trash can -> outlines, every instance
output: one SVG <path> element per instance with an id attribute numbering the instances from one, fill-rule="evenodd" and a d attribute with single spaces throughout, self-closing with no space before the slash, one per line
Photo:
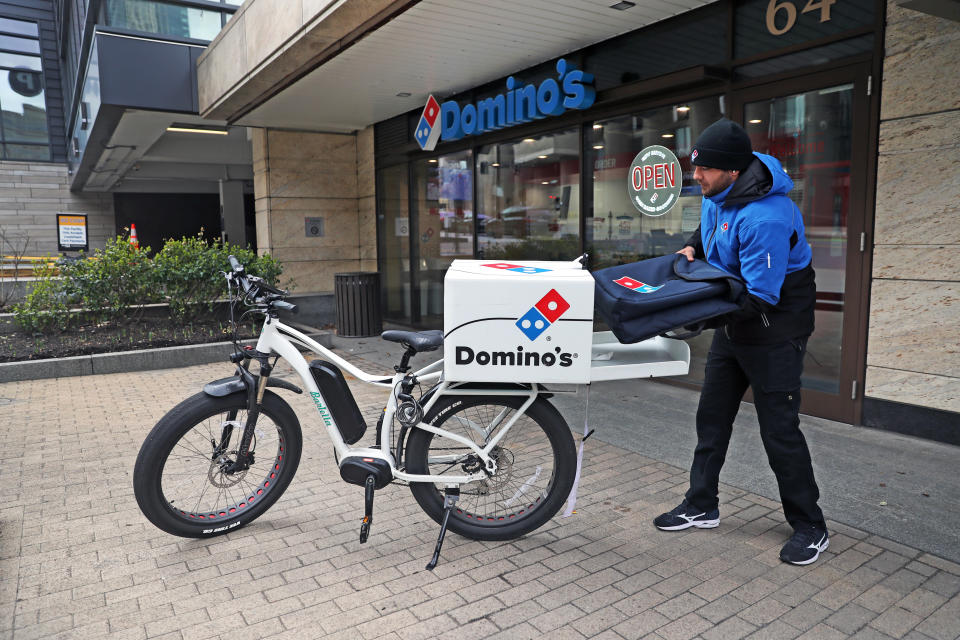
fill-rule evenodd
<path id="1" fill-rule="evenodd" d="M 369 337 L 379 335 L 382 331 L 382 319 L 380 307 L 380 275 L 376 272 L 352 272 L 335 274 L 336 327 L 338 335 L 345 337 Z"/>

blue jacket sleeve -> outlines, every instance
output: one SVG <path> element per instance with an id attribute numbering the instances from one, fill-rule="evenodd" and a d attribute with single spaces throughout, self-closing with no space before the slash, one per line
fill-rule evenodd
<path id="1" fill-rule="evenodd" d="M 760 219 L 749 223 L 740 229 L 739 238 L 740 244 L 739 255 L 741 275 L 746 284 L 748 293 L 772 305 L 776 305 L 779 301 L 780 293 L 784 280 L 789 259 L 791 227 L 786 222 L 773 219 Z"/>

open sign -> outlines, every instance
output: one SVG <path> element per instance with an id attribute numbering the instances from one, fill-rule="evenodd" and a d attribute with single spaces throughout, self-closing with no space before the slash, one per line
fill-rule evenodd
<path id="1" fill-rule="evenodd" d="M 656 217 L 667 214 L 678 201 L 682 185 L 682 170 L 678 159 L 672 151 L 660 145 L 652 145 L 639 152 L 631 165 L 628 175 L 628 194 L 633 205 L 644 215 Z"/>

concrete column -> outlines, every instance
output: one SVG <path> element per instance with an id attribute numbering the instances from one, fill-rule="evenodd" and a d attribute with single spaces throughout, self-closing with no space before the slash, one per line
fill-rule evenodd
<path id="1" fill-rule="evenodd" d="M 956 68 L 956 54 L 960 47 L 960 23 L 908 9 L 891 0 L 887 4 L 879 146 L 866 381 L 865 393 L 868 397 L 960 413 L 960 353 L 956 348 L 960 324 L 956 303 L 960 296 L 960 206 L 960 86 L 946 80 Z"/>
<path id="2" fill-rule="evenodd" d="M 357 135 L 253 129 L 253 159 L 258 251 L 270 253 L 284 264 L 283 282 L 294 280 L 297 293 L 334 291 L 334 273 L 363 270 L 376 262 L 361 259 L 361 238 L 359 216 Z M 375 227 L 364 230 L 364 235 L 375 237 Z M 363 246 L 376 241 L 364 237 Z"/>
<path id="3" fill-rule="evenodd" d="M 220 180 L 219 189 L 221 212 L 221 238 L 230 244 L 245 247 L 249 241 L 246 236 L 243 182 L 236 180 Z"/>

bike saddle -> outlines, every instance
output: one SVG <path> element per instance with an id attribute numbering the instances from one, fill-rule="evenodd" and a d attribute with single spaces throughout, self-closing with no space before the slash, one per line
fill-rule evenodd
<path id="1" fill-rule="evenodd" d="M 397 330 L 389 330 L 382 333 L 381 337 L 385 340 L 399 343 L 416 352 L 426 352 L 438 349 L 443 343 L 443 332 L 439 330 L 434 330 L 417 332 Z"/>

